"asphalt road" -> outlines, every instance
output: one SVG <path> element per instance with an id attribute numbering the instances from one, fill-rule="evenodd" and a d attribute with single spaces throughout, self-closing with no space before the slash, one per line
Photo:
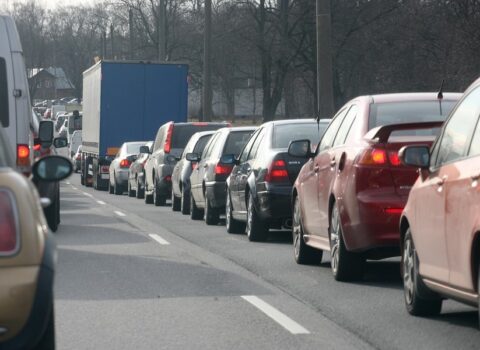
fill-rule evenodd
<path id="1" fill-rule="evenodd" d="M 365 280 L 360 283 L 338 283 L 332 278 L 327 255 L 318 266 L 301 266 L 294 263 L 290 233 L 285 231 L 272 232 L 267 243 L 250 243 L 245 235 L 229 235 L 222 225 L 212 227 L 172 211 L 170 207 L 156 207 L 126 196 L 116 196 L 81 186 L 78 175 L 74 175 L 61 186 L 62 223 L 56 234 L 59 255 L 56 278 L 56 302 L 57 344 L 59 349 L 368 349 L 480 349 L 480 337 L 476 310 L 452 301 L 445 302 L 441 316 L 430 319 L 409 317 L 404 308 L 398 259 L 369 263 Z"/>

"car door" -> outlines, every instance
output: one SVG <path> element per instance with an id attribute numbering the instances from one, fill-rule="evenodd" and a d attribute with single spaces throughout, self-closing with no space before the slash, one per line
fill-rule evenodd
<path id="1" fill-rule="evenodd" d="M 155 140 L 152 150 L 152 152 L 148 157 L 147 161 L 145 165 L 145 177 L 146 177 L 145 181 L 146 189 L 149 191 L 153 189 L 153 185 L 154 181 L 153 177 L 154 171 L 156 164 L 156 159 L 158 156 L 159 151 L 163 145 L 163 136 L 165 127 L 162 126 L 158 131 Z"/>
<path id="2" fill-rule="evenodd" d="M 210 140 L 206 146 L 201 156 L 201 158 L 192 172 L 190 179 L 191 185 L 191 193 L 193 197 L 197 203 L 204 203 L 201 199 L 202 195 L 202 180 L 206 162 L 210 156 L 215 145 L 215 143 L 218 138 L 220 133 L 215 133 Z"/>
<path id="3" fill-rule="evenodd" d="M 471 253 L 471 246 L 477 226 L 480 211 L 480 127 L 478 120 L 480 113 L 480 86 L 467 95 L 456 109 L 455 114 L 459 114 L 462 121 L 461 128 L 457 128 L 456 141 L 465 140 L 465 145 L 470 145 L 469 149 L 463 154 L 464 158 L 453 162 L 445 166 L 445 173 L 447 177 L 444 184 L 446 197 L 445 214 L 445 232 L 449 271 L 449 283 L 455 287 L 472 291 L 476 288 L 471 275 L 472 258 Z"/>
<path id="4" fill-rule="evenodd" d="M 304 212 L 304 224 L 306 229 L 309 234 L 325 236 L 327 234 L 323 222 L 327 221 L 326 227 L 328 227 L 328 202 L 330 191 L 330 183 L 333 177 L 334 169 L 331 165 L 331 160 L 334 154 L 331 149 L 337 133 L 348 109 L 344 107 L 332 120 L 317 148 L 317 154 L 313 161 L 311 166 L 313 172 L 311 176 L 304 186 L 303 191 L 306 196 Z"/>
<path id="5" fill-rule="evenodd" d="M 259 134 L 263 129 L 262 127 L 254 133 L 245 146 L 240 154 L 238 164 L 233 168 L 229 178 L 229 188 L 232 204 L 233 211 L 240 211 L 241 206 L 240 205 L 239 183 L 241 178 L 244 165 L 247 161 L 249 155 L 253 145 Z"/>
<path id="6" fill-rule="evenodd" d="M 445 230 L 447 223 L 446 214 L 455 212 L 461 216 L 456 221 L 462 226 L 461 221 L 465 219 L 465 213 L 459 213 L 455 207 L 466 201 L 464 197 L 456 203 L 457 198 L 452 188 L 461 183 L 461 176 L 457 166 L 458 162 L 465 158 L 468 150 L 470 140 L 477 121 L 477 116 L 472 113 L 472 104 L 478 103 L 479 95 L 470 95 L 471 98 L 464 99 L 462 103 L 458 105 L 447 122 L 439 139 L 434 145 L 431 162 L 433 164 L 428 175 L 416 188 L 416 197 L 422 201 L 416 203 L 415 217 L 417 218 L 413 227 L 414 241 L 420 264 L 420 275 L 448 284 L 450 278 L 449 265 L 449 260 L 446 235 L 454 234 L 458 236 L 460 232 L 459 227 Z M 445 198 L 450 190 L 450 201 Z M 454 266 L 458 265 L 458 259 L 457 261 Z"/>

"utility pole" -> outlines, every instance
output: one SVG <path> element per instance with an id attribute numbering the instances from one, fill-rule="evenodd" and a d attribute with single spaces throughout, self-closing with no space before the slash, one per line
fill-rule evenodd
<path id="1" fill-rule="evenodd" d="M 110 26 L 110 30 L 111 48 L 111 58 L 114 59 L 115 59 L 114 42 L 114 27 L 113 22 Z"/>
<path id="2" fill-rule="evenodd" d="M 105 60 L 106 58 L 106 52 L 107 42 L 106 35 L 106 31 L 107 30 L 103 29 L 101 39 L 101 44 L 102 60 Z"/>
<path id="3" fill-rule="evenodd" d="M 211 0 L 205 0 L 205 21 L 204 44 L 204 56 L 203 79 L 203 121 L 211 121 L 212 117 L 212 92 L 211 69 L 211 57 L 212 17 Z"/>
<path id="4" fill-rule="evenodd" d="M 332 44 L 331 43 L 331 9 L 330 0 L 316 0 L 317 47 L 317 87 L 318 117 L 321 118 L 332 118 L 334 111 L 333 84 Z"/>
<path id="5" fill-rule="evenodd" d="M 158 60 L 161 62 L 166 61 L 166 13 L 165 0 L 159 0 L 158 13 Z"/>
<path id="6" fill-rule="evenodd" d="M 132 60 L 134 59 L 134 45 L 133 18 L 133 11 L 130 7 L 129 12 L 129 59 Z"/>

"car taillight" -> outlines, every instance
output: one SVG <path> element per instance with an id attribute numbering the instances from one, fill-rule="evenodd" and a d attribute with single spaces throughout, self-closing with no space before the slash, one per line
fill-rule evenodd
<path id="1" fill-rule="evenodd" d="M 109 173 L 109 166 L 107 165 L 102 165 L 100 168 L 100 172 L 103 173 Z"/>
<path id="2" fill-rule="evenodd" d="M 268 182 L 289 182 L 289 178 L 287 169 L 286 168 L 286 164 L 284 160 L 280 159 L 279 160 L 275 160 L 271 165 L 266 175 L 265 176 L 265 181 Z"/>
<path id="3" fill-rule="evenodd" d="M 127 159 L 122 159 L 120 162 L 120 167 L 122 168 L 126 168 L 130 167 L 131 162 Z"/>
<path id="4" fill-rule="evenodd" d="M 398 215 L 402 214 L 403 210 L 403 208 L 386 208 L 385 211 L 388 214 L 394 215 Z"/>
<path id="5" fill-rule="evenodd" d="M 398 152 L 394 151 L 390 151 L 392 152 L 389 152 L 389 161 L 392 166 L 400 166 L 401 164 L 401 162 L 399 157 Z"/>
<path id="6" fill-rule="evenodd" d="M 164 181 L 167 182 L 171 182 L 171 177 L 172 176 L 168 175 L 164 177 Z"/>
<path id="7" fill-rule="evenodd" d="M 197 167 L 197 162 L 191 162 L 192 171 L 193 169 L 194 171 Z"/>
<path id="8" fill-rule="evenodd" d="M 0 254 L 5 254 L 14 252 L 17 246 L 18 234 L 18 230 L 15 204 L 14 204 L 13 200 L 13 196 L 9 192 L 5 191 L 0 191 Z"/>
<path id="9" fill-rule="evenodd" d="M 28 145 L 22 144 L 18 144 L 17 147 L 17 166 L 29 166 L 31 165 L 30 160 L 30 149 Z"/>
<path id="10" fill-rule="evenodd" d="M 164 152 L 166 153 L 170 153 L 171 149 L 172 137 L 174 125 L 175 124 L 171 123 L 168 128 L 165 143 L 164 148 Z"/>
<path id="11" fill-rule="evenodd" d="M 385 150 L 383 149 L 373 148 L 371 149 L 367 149 L 363 154 L 358 162 L 358 164 L 363 165 L 385 165 L 387 161 L 387 155 Z"/>
<path id="12" fill-rule="evenodd" d="M 34 147 L 34 151 L 40 151 L 41 147 L 41 144 L 35 144 Z"/>
<path id="13" fill-rule="evenodd" d="M 233 168 L 233 166 L 232 165 L 228 165 L 219 163 L 215 166 L 215 174 L 218 175 L 229 175 L 231 172 Z"/>

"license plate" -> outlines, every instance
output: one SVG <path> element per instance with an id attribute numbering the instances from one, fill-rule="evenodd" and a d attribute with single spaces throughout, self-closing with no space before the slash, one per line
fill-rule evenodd
<path id="1" fill-rule="evenodd" d="M 109 179 L 109 174 L 101 174 L 101 179 Z"/>

